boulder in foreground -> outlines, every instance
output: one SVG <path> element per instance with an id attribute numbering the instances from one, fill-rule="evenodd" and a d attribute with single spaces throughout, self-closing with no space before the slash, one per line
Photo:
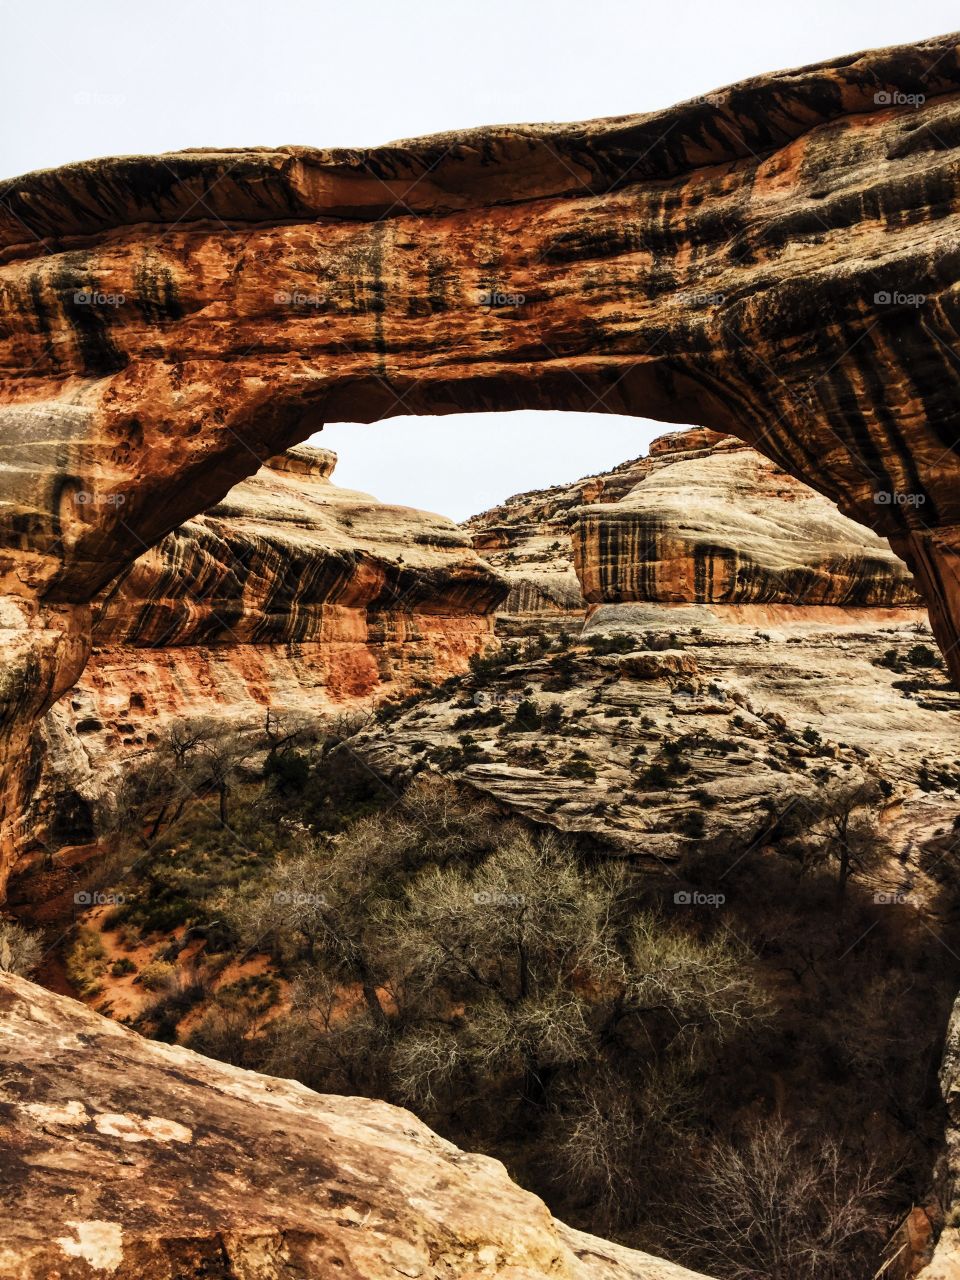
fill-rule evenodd
<path id="1" fill-rule="evenodd" d="M 535 1280 L 698 1280 L 689 1270 L 572 1230 L 554 1220 L 540 1199 L 514 1185 L 499 1161 L 462 1151 L 434 1134 L 410 1113 L 377 1101 L 317 1094 L 301 1085 L 216 1063 L 183 1048 L 147 1041 L 76 1003 L 7 973 L 0 976 L 0 1274 L 7 1280 L 175 1280 L 190 1275 L 212 1280 L 375 1280 L 383 1278 Z"/>

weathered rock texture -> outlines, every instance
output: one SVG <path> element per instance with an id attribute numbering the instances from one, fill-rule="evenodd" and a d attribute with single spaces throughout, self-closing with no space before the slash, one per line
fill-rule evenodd
<path id="1" fill-rule="evenodd" d="M 663 112 L 569 126 L 505 126 L 362 151 L 244 150 L 90 162 L 31 175 L 7 185 L 0 214 L 0 402 L 4 404 L 0 584 L 22 600 L 24 642 L 35 646 L 28 680 L 13 674 L 4 758 L 23 759 L 27 718 L 40 715 L 78 672 L 49 658 L 40 606 L 85 605 L 141 552 L 325 420 L 367 420 L 393 413 L 532 407 L 606 410 L 701 424 L 740 435 L 886 536 L 919 576 L 943 650 L 959 674 L 960 398 L 957 394 L 957 146 L 960 139 L 960 49 L 956 35 L 759 78 Z M 7 851 L 23 805 L 22 767 L 8 764 L 1 817 Z"/>
<path id="2" fill-rule="evenodd" d="M 836 604 L 894 607 L 921 603 L 912 576 L 884 539 L 838 513 L 835 505 L 732 436 L 696 428 L 655 438 L 647 455 L 571 484 L 520 494 L 464 523 L 477 549 L 512 585 L 498 612 L 515 624 L 549 621 L 554 615 L 579 616 L 592 603 L 638 600 L 666 602 Z"/>
<path id="3" fill-rule="evenodd" d="M 960 814 L 960 700 L 939 673 L 875 665 L 893 650 L 902 661 L 925 636 L 922 611 L 825 607 L 654 605 L 603 606 L 590 618 L 580 644 L 565 653 L 523 657 L 489 676 L 472 677 L 353 739 L 353 744 L 382 774 L 400 779 L 425 768 L 458 778 L 525 816 L 565 831 L 594 834 L 605 846 L 670 862 L 708 842 L 760 837 L 787 797 L 815 799 L 825 786 L 881 778 L 892 787 L 887 815 L 888 831 L 905 857 L 896 885 L 881 880 L 877 887 L 927 896 L 914 856 L 925 838 Z M 593 654 L 585 642 L 613 635 L 636 637 L 637 650 L 620 655 Z M 669 770 L 675 747 L 686 768 L 682 776 Z M 522 710 L 532 700 L 539 717 Z M 461 750 L 464 733 L 473 743 Z"/>
<path id="4" fill-rule="evenodd" d="M 960 701 L 940 674 L 912 664 L 935 659 L 910 573 L 882 538 L 841 515 L 833 504 L 733 437 L 697 430 L 656 439 L 648 456 L 570 486 L 522 495 L 470 522 L 477 546 L 495 539 L 518 550 L 504 571 L 515 576 L 514 603 L 541 562 L 537 521 L 570 539 L 586 601 L 634 601 L 596 605 L 569 653 L 521 646 L 514 663 L 472 678 L 356 740 L 379 770 L 409 773 L 425 766 L 453 774 L 538 822 L 593 835 L 628 852 L 672 859 L 707 839 L 763 832 L 783 795 L 814 798 L 827 784 L 881 776 L 896 794 L 890 810 L 912 848 L 931 827 L 960 811 Z M 678 748 L 688 769 L 681 779 L 668 769 L 671 749 Z M 610 635 L 631 652 L 608 653 Z M 465 730 L 474 740 L 464 751 L 455 746 Z M 942 778 L 927 789 L 928 769 Z"/>
<path id="5" fill-rule="evenodd" d="M 328 450 L 299 446 L 273 459 L 206 514 L 185 523 L 144 554 L 92 603 L 92 655 L 77 685 L 48 712 L 42 724 L 38 781 L 31 798 L 30 837 L 52 847 L 90 835 L 92 810 L 132 758 L 148 753 L 164 724 L 179 716 L 204 716 L 242 728 L 262 727 L 265 710 L 313 718 L 440 681 L 467 668 L 468 659 L 492 639 L 494 607 L 507 590 L 453 523 L 440 516 L 385 504 L 330 483 L 337 457 Z"/>
<path id="6" fill-rule="evenodd" d="M 406 1112 L 380 1102 L 315 1094 L 304 1086 L 219 1064 L 182 1048 L 147 1041 L 76 1003 L 7 974 L 0 974 L 0 1205 L 0 1272 L 6 1280 L 81 1280 L 176 1280 L 188 1274 L 219 1280 L 327 1280 L 333 1274 L 351 1280 L 400 1275 L 431 1280 L 698 1280 L 693 1272 L 572 1230 L 553 1220 L 542 1201 L 512 1184 L 499 1161 L 459 1151 Z"/>
<path id="7" fill-rule="evenodd" d="M 626 495 L 649 472 L 649 458 L 638 458 L 626 462 L 608 472 L 584 477 L 574 483 L 516 494 L 504 502 L 465 521 L 462 527 L 471 535 L 475 549 L 511 584 L 509 594 L 497 609 L 500 615 L 547 621 L 553 616 L 583 616 L 587 607 L 573 561 L 573 536 L 579 517 L 579 510 L 584 503 L 614 502 Z M 672 433 L 667 439 L 685 442 L 703 432 Z"/>
<path id="8" fill-rule="evenodd" d="M 891 607 L 921 603 L 910 574 L 883 538 L 839 513 L 834 504 L 784 472 L 776 464 L 730 437 L 723 437 L 706 449 L 657 450 L 647 462 L 646 473 L 628 493 L 614 502 L 581 508 L 573 533 L 574 562 L 587 602 L 651 601 L 664 603 L 837 605 Z"/>

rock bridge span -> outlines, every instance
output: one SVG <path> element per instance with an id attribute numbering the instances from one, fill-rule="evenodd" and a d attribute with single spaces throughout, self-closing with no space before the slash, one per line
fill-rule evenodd
<path id="1" fill-rule="evenodd" d="M 735 433 L 885 536 L 913 568 L 953 674 L 960 675 L 960 292 L 960 37 L 954 35 L 757 78 L 658 113 L 571 125 L 502 126 L 355 151 L 283 147 L 90 161 L 9 181 L 0 192 L 0 624 L 6 660 L 0 691 L 3 863 L 17 843 L 33 721 L 78 677 L 89 645 L 88 602 L 149 545 L 214 502 L 268 458 L 332 420 L 369 421 L 395 414 L 550 408 L 633 414 Z"/>

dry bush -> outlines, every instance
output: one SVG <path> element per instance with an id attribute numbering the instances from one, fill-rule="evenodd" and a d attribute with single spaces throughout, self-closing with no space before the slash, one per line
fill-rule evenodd
<path id="1" fill-rule="evenodd" d="M 664 1234 L 675 1255 L 686 1264 L 703 1269 L 719 1280 L 865 1280 L 873 1275 L 878 1253 L 894 1224 L 885 1208 L 892 1178 L 882 1175 L 872 1160 L 859 1161 L 834 1137 L 817 1134 L 813 1141 L 806 1141 L 779 1117 L 752 1127 L 740 1143 L 716 1139 L 691 1166 L 687 1191 L 673 1206 Z"/>
<path id="2" fill-rule="evenodd" d="M 42 934 L 30 931 L 14 921 L 0 919 L 0 971 L 26 976 L 32 973 L 42 959 L 44 950 Z"/>

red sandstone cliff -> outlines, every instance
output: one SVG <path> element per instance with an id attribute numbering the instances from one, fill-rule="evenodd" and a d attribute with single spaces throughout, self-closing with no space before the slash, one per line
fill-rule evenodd
<path id="1" fill-rule="evenodd" d="M 507 587 L 471 549 L 469 539 L 444 517 L 386 504 L 330 483 L 336 459 L 328 450 L 300 446 L 275 458 L 203 516 L 187 522 L 145 553 L 93 602 L 92 654 L 79 682 L 46 716 L 40 747 L 44 757 L 34 794 L 30 837 L 56 845 L 90 834 L 92 809 L 125 764 L 148 753 L 162 726 L 174 718 L 204 716 L 245 728 L 261 727 L 266 709 L 315 718 L 436 683 L 467 668 L 468 659 L 492 640 L 494 609 Z"/>

